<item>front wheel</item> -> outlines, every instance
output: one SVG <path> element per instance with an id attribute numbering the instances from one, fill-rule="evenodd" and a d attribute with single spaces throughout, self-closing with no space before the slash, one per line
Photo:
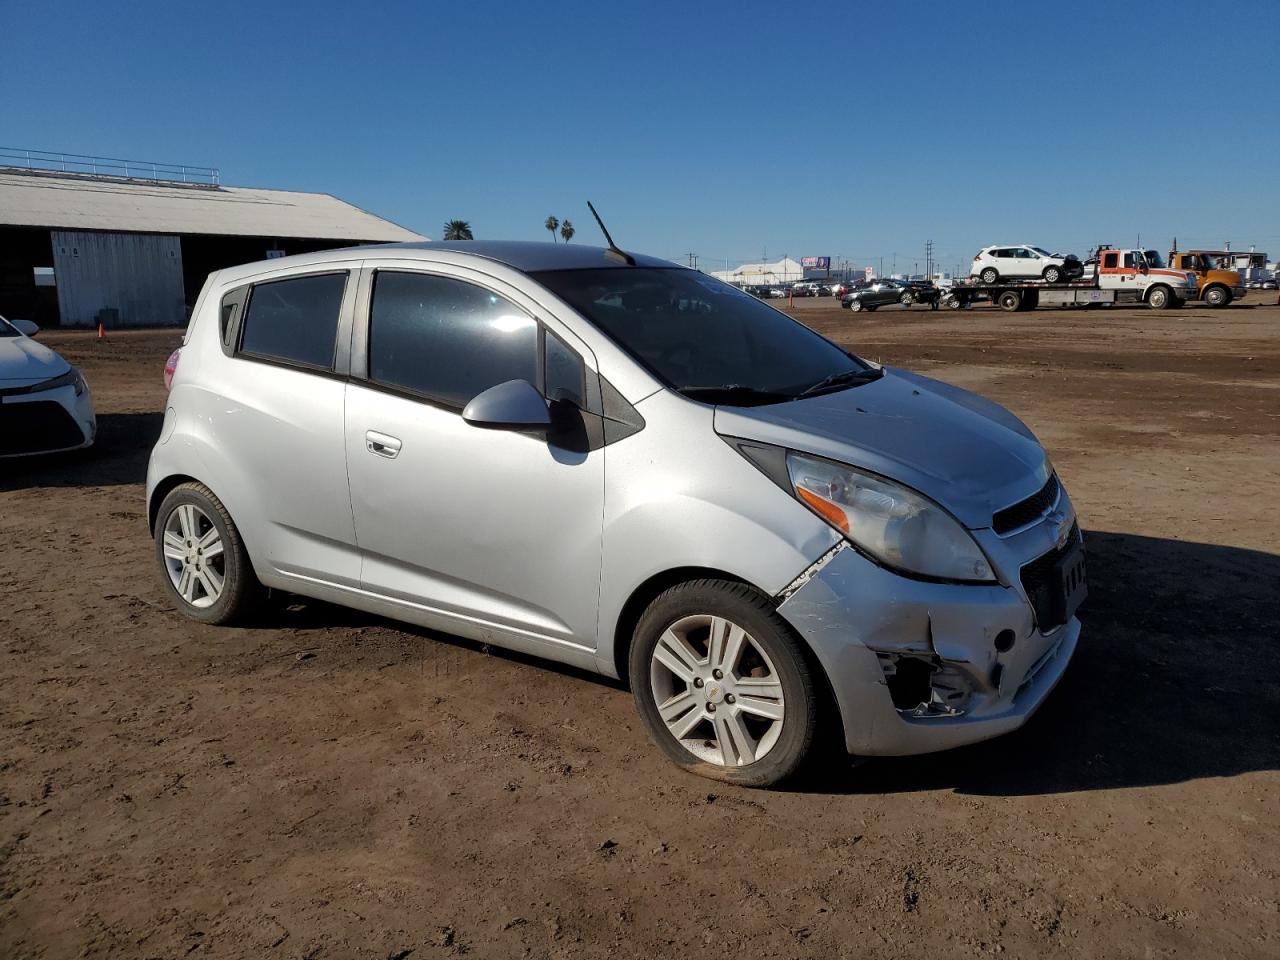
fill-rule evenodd
<path id="1" fill-rule="evenodd" d="M 900 299 L 900 302 L 903 307 L 908 307 L 912 306 L 915 300 L 912 294 L 908 292 L 909 293 L 904 293 Z"/>
<path id="2" fill-rule="evenodd" d="M 1204 292 L 1203 299 L 1207 306 L 1214 307 L 1222 307 L 1228 305 L 1231 300 L 1231 292 L 1222 286 L 1213 286 Z"/>
<path id="3" fill-rule="evenodd" d="M 1163 286 L 1157 286 L 1150 291 L 1147 298 L 1149 306 L 1154 309 L 1165 309 L 1169 307 L 1173 299 L 1172 295 L 1168 288 Z"/>
<path id="4" fill-rule="evenodd" d="M 189 482 L 175 487 L 164 499 L 158 511 L 155 531 L 156 553 L 162 569 L 162 578 L 171 598 L 185 615 L 201 622 L 216 624 L 230 623 L 240 618 L 255 606 L 265 592 L 255 575 L 237 529 L 223 505 L 204 484 Z"/>
<path id="5" fill-rule="evenodd" d="M 850 301 L 850 310 L 854 312 L 861 312 L 864 308 L 864 306 L 860 300 L 855 299 Z"/>
<path id="6" fill-rule="evenodd" d="M 1062 274 L 1060 268 L 1056 266 L 1048 266 L 1043 273 L 1043 278 L 1046 283 L 1053 284 L 1059 283 L 1062 278 Z"/>
<path id="7" fill-rule="evenodd" d="M 676 764 L 703 776 L 749 786 L 773 786 L 795 773 L 815 748 L 819 702 L 810 664 L 788 625 L 765 598 L 747 585 L 719 580 L 698 580 L 679 585 L 664 592 L 651 603 L 637 625 L 630 653 L 630 680 L 637 708 L 653 739 Z"/>

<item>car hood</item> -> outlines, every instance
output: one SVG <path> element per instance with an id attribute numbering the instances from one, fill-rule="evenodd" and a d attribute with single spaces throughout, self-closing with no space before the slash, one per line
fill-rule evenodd
<path id="1" fill-rule="evenodd" d="M 864 385 L 797 401 L 753 407 L 716 407 L 714 422 L 717 433 L 768 443 L 833 459 L 904 483 L 946 507 L 967 526 L 974 529 L 990 527 L 993 513 L 1039 491 L 1052 470 L 1043 448 L 1029 429 L 1006 409 L 968 391 L 905 371 L 885 368 L 885 376 Z"/>
<path id="2" fill-rule="evenodd" d="M 61 375 L 69 369 L 69 363 L 52 350 L 25 336 L 0 338 L 0 386 L 9 387 L 25 386 Z"/>

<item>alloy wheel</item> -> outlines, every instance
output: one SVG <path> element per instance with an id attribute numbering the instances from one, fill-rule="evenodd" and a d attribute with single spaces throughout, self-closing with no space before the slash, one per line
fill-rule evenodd
<path id="1" fill-rule="evenodd" d="M 179 504 L 167 517 L 163 530 L 163 553 L 166 571 L 175 589 L 185 602 L 198 609 L 208 608 L 217 602 L 223 591 L 226 577 L 226 563 L 221 535 L 209 516 L 197 506 L 189 502 Z"/>
<path id="2" fill-rule="evenodd" d="M 761 760 L 777 743 L 783 727 L 785 711 L 782 681 L 765 649 L 743 627 L 725 618 L 708 615 L 693 615 L 674 621 L 662 632 L 651 656 L 649 681 L 659 715 L 671 735 L 691 753 L 704 762 L 729 767 L 743 766 Z"/>

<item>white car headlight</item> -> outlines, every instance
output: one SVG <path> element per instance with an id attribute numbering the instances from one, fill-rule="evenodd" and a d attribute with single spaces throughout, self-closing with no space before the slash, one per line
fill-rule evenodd
<path id="1" fill-rule="evenodd" d="M 903 486 L 840 463 L 791 452 L 787 456 L 788 472 L 797 498 L 844 535 L 860 549 L 888 567 L 935 579 L 989 583 L 995 580 L 989 561 L 971 535 L 937 504 Z"/>

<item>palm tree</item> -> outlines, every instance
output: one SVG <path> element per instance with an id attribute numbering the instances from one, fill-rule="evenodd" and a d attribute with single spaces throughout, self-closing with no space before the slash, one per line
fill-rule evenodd
<path id="1" fill-rule="evenodd" d="M 459 220 L 450 220 L 444 225 L 443 232 L 443 238 L 446 241 L 461 240 L 472 240 L 473 236 L 471 228 L 467 221 Z"/>
<path id="2" fill-rule="evenodd" d="M 556 239 L 556 231 L 560 224 L 558 219 L 554 216 L 549 216 L 544 223 L 545 228 L 550 232 L 553 238 L 554 243 Z"/>
<path id="3" fill-rule="evenodd" d="M 575 232 L 574 228 L 569 220 L 564 220 L 560 227 L 560 234 L 566 243 L 570 241 Z"/>

